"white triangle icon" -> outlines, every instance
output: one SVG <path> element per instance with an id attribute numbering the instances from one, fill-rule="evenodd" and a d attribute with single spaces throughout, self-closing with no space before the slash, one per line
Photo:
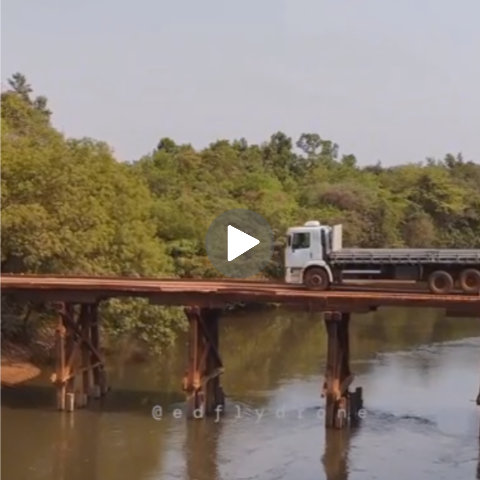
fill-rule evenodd
<path id="1" fill-rule="evenodd" d="M 259 244 L 260 242 L 259 240 L 253 237 L 230 225 L 228 227 L 228 262 L 233 260 L 247 251 Z"/>

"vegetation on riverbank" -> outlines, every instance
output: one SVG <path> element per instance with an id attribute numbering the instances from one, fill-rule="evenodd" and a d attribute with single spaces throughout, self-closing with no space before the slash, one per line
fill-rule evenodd
<path id="1" fill-rule="evenodd" d="M 280 131 L 262 144 L 254 145 L 243 139 L 233 141 L 217 140 L 202 151 L 165 137 L 145 156 L 128 164 L 117 161 L 109 146 L 98 140 L 67 138 L 52 125 L 47 99 L 41 96 L 36 97 L 24 76 L 15 73 L 1 97 L 2 161 L 1 198 L 2 272 L 96 275 L 207 277 L 220 276 L 207 259 L 204 247 L 205 233 L 212 220 L 223 211 L 232 208 L 249 208 L 263 215 L 271 225 L 278 240 L 276 256 L 262 274 L 271 277 L 282 277 L 281 253 L 283 234 L 287 227 L 312 219 L 327 223 L 340 222 L 344 224 L 344 242 L 350 246 L 369 247 L 480 247 L 480 165 L 462 158 L 461 154 L 447 154 L 444 158 L 386 168 L 379 164 L 361 167 L 353 154 L 340 154 L 338 145 L 313 133 L 305 133 L 296 141 Z M 153 307 L 141 301 L 113 301 L 104 307 L 105 328 L 111 338 L 131 335 L 158 349 L 173 342 L 178 331 L 184 328 L 185 320 L 179 309 Z M 2 338 L 15 334 L 26 309 L 13 310 L 2 301 L 2 305 L 10 315 L 2 323 Z"/>

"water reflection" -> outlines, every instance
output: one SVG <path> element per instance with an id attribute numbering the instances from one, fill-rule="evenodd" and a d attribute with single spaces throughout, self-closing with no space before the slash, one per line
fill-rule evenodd
<path id="1" fill-rule="evenodd" d="M 330 480 L 385 478 L 402 480 L 407 474 L 418 479 L 480 478 L 477 414 L 474 401 L 478 385 L 478 365 L 480 345 L 477 322 L 473 319 L 444 319 L 437 311 L 389 310 L 353 319 L 351 337 L 353 369 L 363 387 L 368 415 L 361 427 L 353 432 L 324 431 L 320 394 L 326 347 L 322 316 L 275 310 L 223 319 L 220 341 L 226 373 L 222 381 L 227 395 L 227 411 L 223 421 L 174 419 L 172 411 L 184 405 L 180 384 L 185 364 L 185 346 L 183 341 L 166 358 L 144 363 L 111 363 L 108 376 L 114 389 L 103 403 L 89 410 L 61 415 L 53 409 L 53 389 L 37 387 L 2 392 L 2 474 L 10 480 L 96 480 L 166 479 L 217 480 L 233 478 L 265 479 L 314 478 Z M 165 413 L 163 420 L 152 420 L 151 408 L 161 404 Z M 275 413 L 278 408 L 285 408 L 286 418 L 278 418 Z M 256 409 L 265 409 L 265 415 L 257 422 Z"/>
<path id="2" fill-rule="evenodd" d="M 478 460 L 476 474 L 476 479 L 480 479 L 480 438 L 479 439 L 479 444 L 478 442 L 479 448 Z M 479 436 L 480 437 L 480 433 Z"/>
<path id="3" fill-rule="evenodd" d="M 90 422 L 78 422 L 73 415 L 59 415 L 58 427 L 58 433 L 54 441 L 52 460 L 53 460 L 53 473 L 52 477 L 54 480 L 61 479 L 89 478 L 93 480 L 98 480 L 98 457 L 101 452 L 98 447 L 99 432 L 98 427 L 98 421 L 94 419 Z M 81 467 L 81 476 L 79 476 L 79 470 Z"/>
<path id="4" fill-rule="evenodd" d="M 326 430 L 325 435 L 325 451 L 322 457 L 322 461 L 324 468 L 326 480 L 348 480 L 349 476 L 349 457 L 350 443 L 357 430 L 357 429 L 351 431 L 347 430 Z"/>
<path id="5" fill-rule="evenodd" d="M 186 428 L 186 438 L 184 452 L 187 465 L 187 471 L 186 480 L 220 480 L 219 463 L 218 452 L 221 435 L 222 422 L 214 423 L 211 420 L 191 421 Z"/>

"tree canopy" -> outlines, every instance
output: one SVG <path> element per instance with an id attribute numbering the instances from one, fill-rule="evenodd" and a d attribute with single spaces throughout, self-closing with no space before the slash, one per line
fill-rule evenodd
<path id="1" fill-rule="evenodd" d="M 217 215 L 228 209 L 247 208 L 258 212 L 271 224 L 281 249 L 284 231 L 290 226 L 314 219 L 327 223 L 343 223 L 344 241 L 348 246 L 369 247 L 480 247 L 480 165 L 464 159 L 461 154 L 447 153 L 443 159 L 431 159 L 387 168 L 379 164 L 359 166 L 354 154 L 341 154 L 338 144 L 315 133 L 303 133 L 297 141 L 281 131 L 274 133 L 263 144 L 251 144 L 245 139 L 217 140 L 200 150 L 165 137 L 153 142 L 154 150 L 128 165 L 116 160 L 109 146 L 103 142 L 87 138 L 75 139 L 67 138 L 52 126 L 48 100 L 43 96 L 34 96 L 33 89 L 23 74 L 13 75 L 1 97 L 2 169 L 1 184 L 2 272 L 12 272 L 199 277 L 220 276 L 206 258 L 204 240 L 208 226 Z M 177 316 L 136 303 L 129 304 L 131 321 L 121 324 L 110 317 L 114 331 L 140 330 L 145 337 L 163 336 Z M 261 275 L 282 277 L 281 255 L 276 255 Z M 112 304 L 110 315 L 128 307 Z M 160 326 L 152 334 L 152 322 Z"/>

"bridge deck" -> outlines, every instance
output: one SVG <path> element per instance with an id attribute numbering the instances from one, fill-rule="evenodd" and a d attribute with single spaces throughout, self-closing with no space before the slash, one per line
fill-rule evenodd
<path id="1" fill-rule="evenodd" d="M 424 307 L 454 309 L 480 313 L 480 295 L 470 296 L 455 294 L 444 296 L 424 293 L 389 283 L 369 288 L 365 286 L 352 286 L 332 291 L 320 292 L 309 291 L 299 287 L 276 283 L 216 279 L 212 280 L 96 277 L 76 277 L 20 275 L 3 275 L 0 279 L 2 293 L 9 293 L 20 299 L 26 299 L 34 301 L 65 301 L 89 303 L 110 298 L 127 297 L 147 298 L 151 303 L 162 305 L 197 306 L 220 306 L 237 302 L 250 303 L 275 303 L 324 310 L 352 311 L 366 309 L 373 309 L 384 306 Z"/>

